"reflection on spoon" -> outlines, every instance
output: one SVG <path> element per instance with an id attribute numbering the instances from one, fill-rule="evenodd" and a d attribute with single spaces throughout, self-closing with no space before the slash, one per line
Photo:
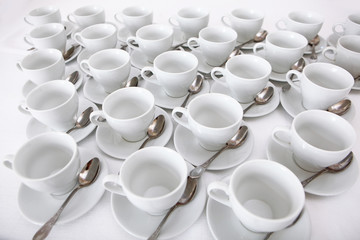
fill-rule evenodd
<path id="1" fill-rule="evenodd" d="M 257 32 L 254 38 L 248 41 L 243 43 L 236 47 L 236 48 L 241 49 L 244 45 L 254 42 L 262 42 L 266 37 L 268 33 L 266 30 L 262 30 L 262 31 Z"/>
<path id="2" fill-rule="evenodd" d="M 139 77 L 135 76 L 129 80 L 126 84 L 125 87 L 137 87 L 138 85 L 138 78 Z"/>
<path id="3" fill-rule="evenodd" d="M 63 55 L 63 57 L 65 61 L 68 60 L 73 56 L 75 49 L 79 47 L 81 45 L 76 44 L 78 45 L 71 45 L 73 46 L 69 48 Z"/>
<path id="4" fill-rule="evenodd" d="M 66 81 L 68 81 L 75 85 L 77 82 L 79 78 L 79 72 L 77 71 L 75 71 L 71 73 L 65 80 Z"/>
<path id="5" fill-rule="evenodd" d="M 254 104 L 260 105 L 263 105 L 269 102 L 271 99 L 273 95 L 274 91 L 273 87 L 270 86 L 265 88 L 258 93 L 257 94 L 253 102 L 244 109 L 243 111 L 244 115 Z"/>
<path id="6" fill-rule="evenodd" d="M 197 75 L 196 79 L 193 81 L 188 90 L 189 93 L 188 94 L 181 106 L 181 107 L 185 107 L 188 100 L 190 96 L 199 92 L 200 92 L 203 84 L 203 77 L 201 75 Z M 177 111 L 177 116 L 180 117 L 182 117 L 182 113 L 178 112 Z"/>
<path id="7" fill-rule="evenodd" d="M 308 45 L 312 46 L 311 47 L 311 54 L 310 59 L 315 60 L 317 60 L 317 55 L 315 51 L 315 47 L 320 43 L 320 39 L 319 35 L 316 35 L 313 39 L 309 41 Z"/>
<path id="8" fill-rule="evenodd" d="M 165 119 L 164 115 L 160 114 L 162 115 L 157 116 L 149 126 L 147 132 L 148 137 L 142 144 L 139 148 L 140 149 L 142 149 L 146 144 L 149 140 L 154 139 L 160 136 L 163 132 L 165 124 Z"/>
<path id="9" fill-rule="evenodd" d="M 75 123 L 74 127 L 73 127 L 66 132 L 68 134 L 74 130 L 77 129 L 85 127 L 90 124 L 90 115 L 92 111 L 93 113 L 93 109 L 92 107 L 88 107 L 87 109 L 83 111 L 77 119 Z"/>
<path id="10" fill-rule="evenodd" d="M 334 104 L 329 107 L 328 107 L 327 111 L 334 113 L 340 116 L 344 114 L 350 109 L 351 105 L 351 101 L 348 99 L 344 99 Z"/>
<path id="11" fill-rule="evenodd" d="M 305 61 L 305 60 L 303 57 L 301 58 L 296 62 L 295 62 L 291 68 L 291 70 L 296 70 L 300 72 L 302 72 L 306 64 Z M 282 87 L 282 91 L 284 92 L 288 91 L 291 87 L 289 83 L 285 82 L 287 83 Z M 294 75 L 293 73 L 290 77 L 291 81 L 292 80 Z"/>

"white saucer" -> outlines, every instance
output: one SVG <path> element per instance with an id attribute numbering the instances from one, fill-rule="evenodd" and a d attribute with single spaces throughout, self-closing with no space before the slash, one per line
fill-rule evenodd
<path id="1" fill-rule="evenodd" d="M 26 130 L 26 134 L 28 138 L 31 138 L 45 132 L 54 131 L 48 127 L 34 118 L 31 118 L 29 122 L 28 123 Z M 94 130 L 96 126 L 92 123 L 89 124 L 89 125 L 83 128 L 73 130 L 73 131 L 68 134 L 73 137 L 77 143 L 78 142 L 79 142 L 85 138 Z M 86 99 L 79 97 L 79 106 L 77 116 L 78 116 L 87 108 L 91 106 L 95 112 L 99 108 L 93 103 Z"/>
<path id="2" fill-rule="evenodd" d="M 139 49 L 134 49 L 131 54 L 131 65 L 136 68 L 141 70 L 143 67 L 148 66 L 153 66 L 153 64 L 147 61 L 147 58 L 143 52 Z"/>
<path id="3" fill-rule="evenodd" d="M 354 154 L 354 158 L 350 166 L 341 172 L 335 173 L 327 173 L 323 174 L 308 184 L 305 188 L 305 192 L 316 195 L 323 196 L 332 196 L 340 194 L 344 192 L 350 188 L 356 181 L 358 177 L 359 173 L 359 166 L 356 158 Z M 293 155 L 291 150 L 287 148 L 280 145 L 270 138 L 268 142 L 267 151 L 267 155 L 268 159 L 280 163 L 290 169 L 299 179 L 301 181 L 315 174 L 302 169 L 296 164 L 293 158 Z"/>
<path id="4" fill-rule="evenodd" d="M 322 51 L 326 46 L 327 48 L 327 39 L 326 41 L 323 37 L 319 36 L 320 37 L 320 41 L 315 47 L 315 51 L 317 54 L 322 52 Z M 309 45 L 308 44 L 305 50 L 304 54 L 309 55 L 307 54 L 311 54 L 311 46 Z"/>
<path id="5" fill-rule="evenodd" d="M 176 98 L 171 97 L 167 95 L 163 89 L 158 85 L 157 85 L 145 80 L 140 80 L 139 83 L 139 87 L 142 87 L 147 89 L 148 90 L 154 95 L 155 99 L 155 104 L 160 107 L 168 109 L 172 109 L 176 107 L 180 107 L 185 99 L 186 95 L 182 97 Z M 193 94 L 188 101 L 188 103 L 194 98 L 205 93 L 208 93 L 210 89 L 210 85 L 208 81 L 204 79 L 203 84 L 203 86 L 200 92 L 196 94 Z"/>
<path id="6" fill-rule="evenodd" d="M 327 39 L 328 46 L 329 45 L 335 47 L 337 46 L 337 42 L 340 37 L 336 34 L 334 33 L 333 33 L 329 35 Z"/>
<path id="7" fill-rule="evenodd" d="M 302 100 L 301 93 L 296 90 L 297 89 L 291 88 L 288 91 L 284 92 L 280 90 L 280 100 L 281 104 L 285 110 L 291 117 L 295 117 L 298 114 L 302 112 L 307 110 L 302 104 Z M 350 109 L 346 113 L 342 115 L 342 117 L 350 122 L 354 119 L 356 111 L 354 106 L 351 106 Z"/>
<path id="8" fill-rule="evenodd" d="M 85 82 L 83 89 L 83 91 L 84 97 L 93 102 L 97 104 L 103 105 L 102 104 L 104 100 L 109 94 L 110 93 L 105 92 L 104 88 L 96 81 L 91 77 Z"/>
<path id="9" fill-rule="evenodd" d="M 198 70 L 199 72 L 207 74 L 211 72 L 211 71 L 214 67 L 215 66 L 210 66 L 205 60 L 204 56 L 202 55 L 200 50 L 194 50 L 196 51 L 191 51 L 192 55 L 193 54 L 197 57 L 199 65 L 198 66 Z"/>
<path id="10" fill-rule="evenodd" d="M 240 239 L 253 240 L 263 240 L 266 234 L 267 233 L 259 233 L 253 232 L 245 228 L 241 223 L 233 212 L 231 208 L 224 205 L 216 201 L 209 197 L 207 203 L 206 213 L 208 225 L 211 232 L 215 240 L 236 240 Z M 277 232 L 273 233 L 269 239 L 272 240 L 307 240 L 311 238 L 311 222 L 309 214 L 305 207 L 303 214 L 299 219 L 296 224 L 291 227 L 282 230 Z M 228 182 L 231 178 L 227 177 L 221 181 Z"/>
<path id="11" fill-rule="evenodd" d="M 244 117 L 258 117 L 266 115 L 272 112 L 276 109 L 279 104 L 280 100 L 279 94 L 277 88 L 270 82 L 268 82 L 267 86 L 272 86 L 274 90 L 274 92 L 273 96 L 270 101 L 267 104 L 261 105 L 254 104 L 244 115 Z M 210 93 L 211 92 L 220 93 L 225 94 L 229 96 L 231 96 L 230 90 L 228 88 L 217 82 L 214 82 L 211 87 Z M 252 104 L 250 103 L 240 103 L 244 110 L 248 105 Z"/>
<path id="12" fill-rule="evenodd" d="M 129 142 L 125 140 L 119 135 L 114 132 L 110 127 L 98 126 L 96 133 L 96 142 L 98 147 L 105 153 L 112 157 L 120 159 L 124 159 L 134 152 L 137 151 L 145 139 L 137 142 Z M 165 146 L 171 138 L 173 130 L 173 124 L 171 119 L 167 113 L 162 109 L 156 106 L 155 111 L 155 116 L 162 114 L 165 116 L 165 126 L 164 131 L 161 136 L 148 142 L 145 147 L 148 146 Z"/>
<path id="13" fill-rule="evenodd" d="M 65 63 L 68 63 L 74 60 L 80 53 L 82 49 L 82 46 L 81 45 L 79 46 L 74 49 L 74 53 L 73 54 L 69 59 L 65 60 Z M 79 44 L 73 41 L 70 41 L 72 42 L 67 44 L 67 49 L 71 47 L 73 46 L 71 45 L 77 45 Z"/>
<path id="14" fill-rule="evenodd" d="M 197 166 L 202 164 L 216 153 L 215 151 L 209 151 L 205 149 L 199 145 L 198 141 L 191 131 L 184 127 L 180 125 L 178 125 L 175 130 L 174 135 L 174 144 L 176 149 L 183 157 L 187 161 L 193 165 Z M 230 149 L 226 150 L 222 153 L 212 162 L 208 168 L 208 170 L 221 170 L 231 168 L 242 163 L 248 158 L 252 151 L 254 143 L 254 137 L 252 132 L 249 127 L 249 130 L 247 138 L 243 145 L 235 149 Z"/>
<path id="15" fill-rule="evenodd" d="M 18 193 L 18 197 L 17 197 L 19 209 L 23 216 L 32 223 L 41 225 L 51 218 L 59 208 L 65 199 L 57 199 L 48 194 L 45 194 L 34 190 L 21 183 Z M 102 180 L 108 173 L 108 168 L 105 160 L 100 158 L 101 164 L 101 170 L 97 179 L 93 184 L 78 191 L 70 201 L 62 213 L 56 224 L 63 224 L 72 221 L 88 212 L 95 206 L 102 196 L 104 192 L 104 189 L 102 184 Z M 89 153 L 87 149 L 79 147 L 81 163 L 81 168 L 91 159 L 97 156 L 92 153 Z"/>
<path id="16" fill-rule="evenodd" d="M 65 30 L 66 36 L 69 37 L 74 30 L 74 26 L 71 22 L 67 21 L 62 21 L 62 23 L 66 29 Z"/>
<path id="17" fill-rule="evenodd" d="M 87 50 L 84 47 L 77 57 L 77 62 L 79 65 L 80 66 L 81 61 L 84 60 L 91 58 L 89 57 L 94 53 Z"/>

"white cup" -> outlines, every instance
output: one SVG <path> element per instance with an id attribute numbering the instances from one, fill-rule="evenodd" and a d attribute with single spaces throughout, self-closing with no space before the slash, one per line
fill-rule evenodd
<path id="1" fill-rule="evenodd" d="M 295 70 L 290 70 L 286 75 L 287 82 L 296 90 L 301 93 L 302 99 L 302 105 L 307 109 L 319 109 L 326 110 L 330 106 L 346 97 L 352 88 L 354 81 L 350 73 L 344 69 L 335 65 L 328 63 L 313 63 L 305 66 L 302 73 Z M 297 82 L 292 81 L 290 77 L 293 73 L 301 81 Z"/>
<path id="2" fill-rule="evenodd" d="M 13 170 L 17 177 L 19 177 L 22 183 L 35 190 L 41 192 L 51 194 L 55 196 L 62 195 L 70 191 L 77 184 L 77 175 L 79 171 L 80 161 L 77 145 L 75 141 L 70 135 L 59 132 L 47 132 L 39 135 L 30 139 L 20 147 L 14 155 L 9 155 L 5 156 L 3 163 L 5 166 Z"/>
<path id="3" fill-rule="evenodd" d="M 179 29 L 183 32 L 185 39 L 187 39 L 191 37 L 198 37 L 199 31 L 204 28 L 208 26 L 209 18 L 209 12 L 206 10 L 201 8 L 189 7 L 188 7 L 180 9 L 175 16 L 170 17 L 168 20 L 170 24 L 174 27 Z"/>
<path id="4" fill-rule="evenodd" d="M 67 18 L 69 21 L 77 25 L 81 28 L 84 28 L 93 25 L 103 23 L 105 23 L 105 12 L 103 7 L 96 5 L 87 5 L 89 6 L 84 6 L 77 9 L 73 12 L 68 15 Z"/>
<path id="5" fill-rule="evenodd" d="M 267 35 L 265 43 L 256 43 L 253 48 L 253 53 L 257 54 L 259 48 L 264 48 L 265 55 L 264 58 L 270 62 L 273 71 L 279 73 L 286 73 L 290 69 L 292 65 L 300 59 L 303 55 L 308 44 L 307 39 L 299 33 L 288 31 L 277 31 Z"/>
<path id="6" fill-rule="evenodd" d="M 237 34 L 232 28 L 219 26 L 217 27 L 207 27 L 200 30 L 198 38 L 192 37 L 188 39 L 187 43 L 190 49 L 194 51 L 200 51 L 204 57 L 207 63 L 212 66 L 218 66 L 224 63 L 227 59 L 229 55 L 233 50 L 235 46 L 237 38 Z M 195 42 L 198 47 L 194 49 L 192 42 Z"/>
<path id="7" fill-rule="evenodd" d="M 171 49 L 173 41 L 174 33 L 173 29 L 170 26 L 158 24 L 145 25 L 147 26 L 142 27 L 136 31 L 136 36 L 134 37 L 132 36 L 127 39 L 127 45 L 133 49 L 140 49 L 144 54 L 147 58 L 148 61 L 152 63 L 154 61 L 155 57 L 162 53 Z M 137 44 L 135 46 L 134 42 Z"/>
<path id="8" fill-rule="evenodd" d="M 104 99 L 102 111 L 95 111 L 91 113 L 90 118 L 91 122 L 99 126 L 110 127 L 116 133 L 126 140 L 132 142 L 139 141 L 146 136 L 148 127 L 154 118 L 155 106 L 155 100 L 153 94 L 149 91 L 143 88 L 136 88 L 133 87 L 129 88 L 122 88 L 113 92 Z M 103 121 L 104 118 L 107 121 Z"/>
<path id="9" fill-rule="evenodd" d="M 144 67 L 141 71 L 141 75 L 145 80 L 155 84 L 161 86 L 167 95 L 171 97 L 180 97 L 185 96 L 188 92 L 189 87 L 196 77 L 197 73 L 198 63 L 197 57 L 190 53 L 183 51 L 168 51 L 159 55 L 155 58 L 153 67 Z M 150 71 L 155 77 L 148 77 L 146 72 Z"/>
<path id="10" fill-rule="evenodd" d="M 291 31 L 296 32 L 304 36 L 308 41 L 309 42 L 316 37 L 316 36 L 319 32 L 323 24 L 324 20 L 323 16 L 319 15 L 318 13 L 307 11 L 294 11 L 289 13 L 286 17 L 280 20 L 276 23 L 276 27 L 280 30 L 287 30 Z"/>
<path id="11" fill-rule="evenodd" d="M 37 26 L 48 23 L 61 23 L 61 14 L 59 8 L 58 8 L 54 6 L 45 6 L 43 7 L 37 8 L 32 10 L 24 17 L 24 21 L 29 24 Z"/>
<path id="12" fill-rule="evenodd" d="M 115 48 L 117 41 L 117 30 L 115 26 L 111 24 L 104 23 L 102 24 L 96 24 L 88 27 L 84 29 L 80 32 L 74 33 L 74 40 L 78 43 L 84 47 L 90 52 L 96 52 L 102 50 L 111 48 Z"/>
<path id="13" fill-rule="evenodd" d="M 360 35 L 347 35 L 340 37 L 337 43 L 336 47 L 328 47 L 324 49 L 322 53 L 324 57 L 330 60 L 335 62 L 335 64 L 345 69 L 351 73 L 354 78 L 360 76 Z M 327 54 L 329 53 L 332 54 L 332 55 Z"/>
<path id="14" fill-rule="evenodd" d="M 297 217 L 303 209 L 305 201 L 305 196 L 303 188 L 297 177 L 287 168 L 279 163 L 263 159 L 256 159 L 244 163 L 236 168 L 232 174 L 229 183 L 218 181 L 213 182 L 209 184 L 207 189 L 209 197 L 226 206 L 230 207 L 236 216 L 245 227 L 250 230 L 256 232 L 274 232 L 285 228 L 291 224 Z"/>
<path id="15" fill-rule="evenodd" d="M 255 35 L 259 32 L 263 23 L 264 17 L 264 13 L 257 10 L 244 8 L 239 8 L 231 11 L 228 16 L 223 16 L 221 20 L 226 26 L 230 27 L 236 31 L 237 35 L 237 40 L 239 43 L 243 43 L 247 42 L 252 39 L 254 39 Z"/>
<path id="16" fill-rule="evenodd" d="M 360 13 L 355 13 L 349 15 L 344 23 L 340 23 L 333 25 L 332 29 L 335 34 L 339 36 L 348 35 L 360 35 Z"/>
<path id="17" fill-rule="evenodd" d="M 272 70 L 270 63 L 266 60 L 260 57 L 253 55 L 241 55 L 230 58 L 226 63 L 225 68 L 220 67 L 216 67 L 212 69 L 211 73 L 211 77 L 217 82 L 226 87 L 230 90 L 232 96 L 238 101 L 242 103 L 247 103 L 253 101 L 257 93 L 261 91 L 267 84 Z M 216 76 L 216 72 L 220 72 L 224 77 L 219 78 Z"/>
<path id="18" fill-rule="evenodd" d="M 36 85 L 44 83 L 49 81 L 63 78 L 65 73 L 65 62 L 62 54 L 59 50 L 55 49 L 42 49 L 35 51 L 26 56 L 16 65 L 20 71 L 24 72 L 27 77 Z"/>
<path id="19" fill-rule="evenodd" d="M 55 48 L 64 53 L 66 48 L 66 41 L 67 39 L 64 27 L 65 26 L 59 23 L 47 23 L 49 24 L 44 24 L 36 27 L 27 35 L 24 38 L 25 42 L 26 42 L 31 45 L 32 45 L 37 49 Z"/>
<path id="20" fill-rule="evenodd" d="M 24 103 L 20 104 L 18 108 L 21 112 L 32 115 L 36 119 L 51 128 L 57 131 L 66 131 L 75 125 L 77 111 L 78 111 L 79 98 L 75 86 L 70 82 L 62 80 L 55 80 L 37 86 L 27 95 Z"/>
<path id="21" fill-rule="evenodd" d="M 80 66 L 85 73 L 90 75 L 104 88 L 105 92 L 110 93 L 116 90 L 125 86 L 131 70 L 130 58 L 129 54 L 125 51 L 120 49 L 106 49 L 98 52 L 94 54 L 88 59 L 81 61 Z"/>
<path id="22" fill-rule="evenodd" d="M 281 127 L 276 127 L 272 133 L 272 139 L 281 145 L 289 149 L 293 152 L 294 159 L 298 166 L 308 171 L 315 172 L 341 161 L 341 160 L 347 156 L 355 144 L 356 139 L 356 135 L 355 131 L 349 122 L 343 118 L 335 114 L 321 110 L 307 110 L 297 115 L 292 122 L 290 129 Z"/>
<path id="23" fill-rule="evenodd" d="M 197 139 L 202 147 L 211 151 L 215 151 L 220 149 L 225 146 L 225 143 L 232 138 L 239 128 L 242 122 L 243 114 L 243 110 L 239 102 L 238 102 L 233 98 L 224 94 L 214 93 L 208 93 L 196 97 L 188 104 L 187 108 L 175 107 L 172 112 L 172 117 L 177 123 L 190 130 Z M 181 118 L 177 115 L 178 111 L 184 115 Z"/>
<path id="24" fill-rule="evenodd" d="M 187 180 L 187 168 L 186 163 L 180 154 L 170 148 L 162 147 L 156 147 L 152 146 L 137 151 L 129 156 L 122 165 L 119 174 L 111 174 L 104 177 L 103 182 L 105 189 L 113 193 L 126 196 L 133 205 L 141 210 L 153 215 L 160 215 L 169 209 L 178 202 L 185 189 Z"/>
<path id="25" fill-rule="evenodd" d="M 130 34 L 134 36 L 135 35 L 137 30 L 144 26 L 152 24 L 153 20 L 153 11 L 144 7 L 140 6 L 132 6 L 124 9 L 120 12 L 119 12 L 114 15 L 114 19 L 118 22 L 125 25 L 128 30 L 129 30 Z"/>

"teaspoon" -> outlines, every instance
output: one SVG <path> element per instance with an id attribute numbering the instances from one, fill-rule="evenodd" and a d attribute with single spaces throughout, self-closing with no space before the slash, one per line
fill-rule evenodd
<path id="1" fill-rule="evenodd" d="M 65 61 L 69 59 L 73 56 L 75 49 L 79 47 L 81 45 L 71 45 L 73 46 L 69 48 L 63 55 L 63 57 Z"/>
<path id="2" fill-rule="evenodd" d="M 68 81 L 75 85 L 77 82 L 79 78 L 79 72 L 77 71 L 75 71 L 71 73 L 65 80 L 66 81 Z"/>
<path id="3" fill-rule="evenodd" d="M 261 42 L 265 39 L 268 34 L 269 33 L 265 30 L 263 30 L 256 33 L 256 34 L 254 38 L 237 46 L 238 49 L 242 48 L 244 45 L 254 42 Z"/>
<path id="4" fill-rule="evenodd" d="M 258 93 L 257 94 L 253 102 L 244 109 L 243 111 L 244 115 L 254 104 L 260 105 L 263 105 L 269 102 L 271 99 L 273 95 L 274 91 L 273 87 L 270 86 L 263 89 Z"/>
<path id="5" fill-rule="evenodd" d="M 351 105 L 351 101 L 348 99 L 344 99 L 334 104 L 329 107 L 328 107 L 327 111 L 331 112 L 340 116 L 344 114 L 350 109 Z"/>
<path id="6" fill-rule="evenodd" d="M 139 148 L 140 149 L 142 149 L 146 144 L 149 140 L 154 139 L 160 136 L 163 132 L 165 124 L 165 119 L 164 115 L 160 114 L 162 115 L 157 116 L 149 126 L 147 132 L 148 137 L 142 144 Z"/>
<path id="7" fill-rule="evenodd" d="M 188 94 L 181 106 L 181 107 L 185 107 L 188 100 L 190 96 L 197 93 L 201 91 L 203 83 L 203 77 L 201 75 L 197 75 L 196 79 L 193 81 L 188 90 L 189 93 Z M 178 112 L 177 111 L 177 116 L 180 117 L 182 117 L 182 113 Z"/>
<path id="8" fill-rule="evenodd" d="M 138 85 L 138 77 L 135 76 L 129 80 L 126 84 L 125 87 L 137 87 Z"/>
<path id="9" fill-rule="evenodd" d="M 311 47 L 311 54 L 310 59 L 315 60 L 317 60 L 317 55 L 315 51 L 315 47 L 320 43 L 320 39 L 319 35 L 316 35 L 313 39 L 309 41 L 308 45 L 312 46 Z"/>
<path id="10" fill-rule="evenodd" d="M 304 59 L 303 57 L 301 58 L 296 62 L 295 62 L 291 68 L 291 70 L 296 70 L 300 72 L 302 72 L 306 64 Z M 282 87 L 282 91 L 285 92 L 291 88 L 290 84 L 288 83 L 287 83 Z M 290 77 L 291 81 L 292 80 L 294 75 L 293 73 Z"/>
<path id="11" fill-rule="evenodd" d="M 74 130 L 77 129 L 85 127 L 90 124 L 90 115 L 93 111 L 93 109 L 92 107 L 88 107 L 87 109 L 83 111 L 77 119 L 74 126 L 66 132 L 68 134 Z"/>

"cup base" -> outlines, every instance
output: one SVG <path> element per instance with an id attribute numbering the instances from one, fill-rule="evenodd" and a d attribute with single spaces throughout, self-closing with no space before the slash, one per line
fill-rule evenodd
<path id="1" fill-rule="evenodd" d="M 300 163 L 300 160 L 295 158 L 294 153 L 293 155 L 293 160 L 296 165 L 301 169 L 307 172 L 314 173 L 315 173 L 323 169 L 324 168 L 317 168 L 309 166 L 305 164 Z"/>

